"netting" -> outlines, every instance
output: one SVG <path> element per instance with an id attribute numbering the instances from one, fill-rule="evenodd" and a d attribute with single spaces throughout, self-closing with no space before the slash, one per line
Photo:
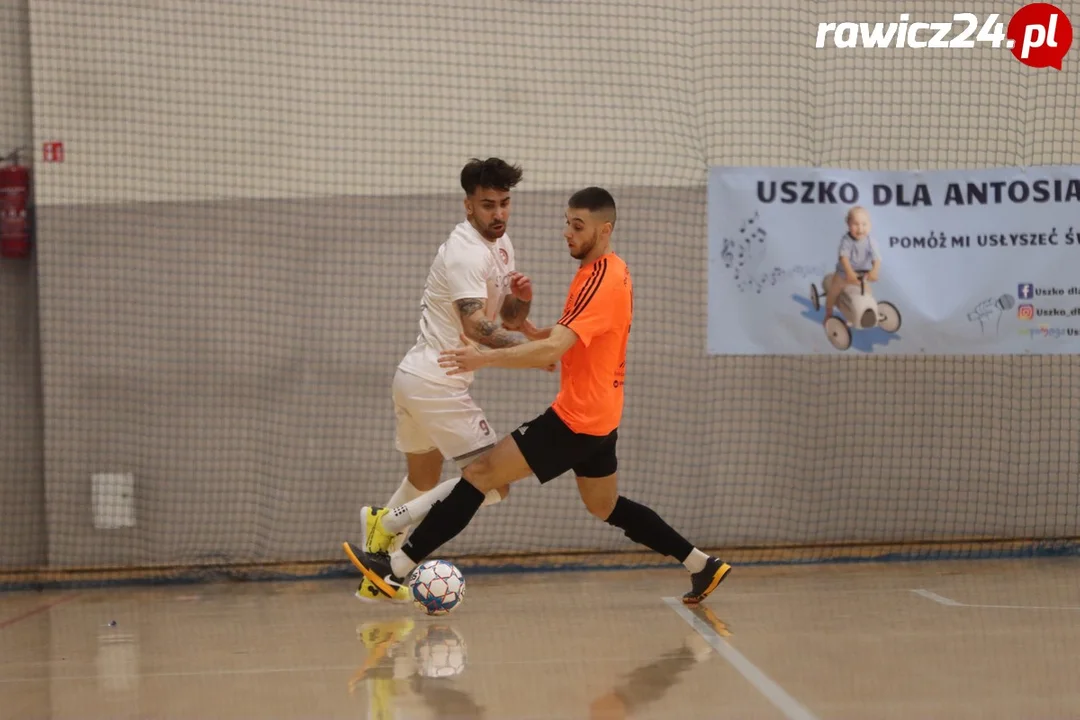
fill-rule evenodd
<path id="1" fill-rule="evenodd" d="M 0 392 L 5 443 L 1 567 L 10 570 L 135 569 L 341 562 L 340 541 L 359 533 L 358 508 L 386 502 L 405 472 L 395 449 L 390 383 L 396 364 L 417 336 L 420 294 L 434 252 L 463 215 L 457 175 L 469 157 L 499 156 L 525 167 L 507 230 L 537 291 L 531 317 L 545 324 L 557 319 L 574 266 L 560 237 L 565 199 L 577 188 L 598 183 L 613 191 L 621 212 L 614 242 L 635 276 L 635 320 L 619 455 L 622 493 L 650 505 L 699 547 L 724 548 L 736 560 L 805 560 L 900 553 L 919 557 L 1064 548 L 1080 533 L 1080 362 L 1074 357 L 722 357 L 706 355 L 706 175 L 712 165 L 830 166 L 869 170 L 1078 163 L 1075 78 L 1068 72 L 1029 69 L 996 49 L 849 51 L 813 48 L 817 22 L 893 20 L 894 4 L 885 2 L 456 2 L 447 3 L 259 2 L 86 3 L 30 1 L 30 21 L 3 20 L 33 91 L 3 74 L 4 98 L 22 93 L 33 110 L 33 143 L 64 142 L 64 163 L 35 162 L 38 215 L 36 282 L 12 289 L 7 262 L 2 290 L 26 301 L 0 304 L 4 335 Z M 587 514 L 568 477 L 542 488 L 527 479 L 440 553 L 447 556 L 520 555 L 504 562 L 549 562 L 551 555 L 638 550 L 622 534 Z M 544 410 L 555 394 L 558 377 L 541 372 L 483 371 L 473 391 L 500 435 Z M 917 4 L 926 21 L 951 20 L 955 6 L 937 1 Z M 35 331 L 9 332 L 40 311 L 41 355 Z M 964 11 L 1011 13 L 1001 3 L 973 2 Z M 854 387 L 865 415 L 842 408 Z M 658 561 L 638 554 L 604 562 Z"/>

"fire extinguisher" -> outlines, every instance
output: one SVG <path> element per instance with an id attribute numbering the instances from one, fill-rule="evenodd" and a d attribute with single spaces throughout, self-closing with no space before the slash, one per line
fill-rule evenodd
<path id="1" fill-rule="evenodd" d="M 29 256 L 31 240 L 30 207 L 30 168 L 19 164 L 19 150 L 15 150 L 2 160 L 7 164 L 0 168 L 0 257 L 21 259 Z"/>

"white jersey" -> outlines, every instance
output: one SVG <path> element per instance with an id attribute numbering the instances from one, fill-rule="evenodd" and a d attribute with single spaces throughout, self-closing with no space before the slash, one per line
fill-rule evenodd
<path id="1" fill-rule="evenodd" d="M 474 372 L 451 376 L 437 363 L 441 350 L 461 347 L 460 335 L 463 331 L 462 320 L 454 302 L 467 298 L 486 299 L 486 315 L 491 320 L 497 320 L 503 303 L 510 294 L 510 274 L 515 268 L 513 247 L 508 236 L 504 235 L 494 242 L 487 240 L 466 220 L 457 225 L 439 249 L 429 271 L 421 303 L 420 332 L 415 343 L 398 366 L 400 370 L 441 384 L 466 387 L 472 383 Z"/>

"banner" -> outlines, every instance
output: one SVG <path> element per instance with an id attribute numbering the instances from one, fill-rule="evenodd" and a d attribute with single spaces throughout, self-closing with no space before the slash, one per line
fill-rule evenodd
<path id="1" fill-rule="evenodd" d="M 708 189 L 708 353 L 713 354 L 1066 354 L 1080 351 L 1080 166 L 910 172 L 851 171 L 822 168 L 716 168 L 710 170 Z M 879 260 L 877 281 L 849 284 L 841 271 L 834 317 L 826 324 L 826 275 L 837 271 L 842 241 L 850 231 L 846 218 L 854 207 L 862 207 L 869 222 L 869 237 L 844 243 L 858 259 L 873 243 Z"/>

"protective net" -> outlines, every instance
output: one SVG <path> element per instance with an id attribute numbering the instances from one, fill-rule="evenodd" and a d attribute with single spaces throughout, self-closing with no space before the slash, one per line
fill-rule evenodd
<path id="1" fill-rule="evenodd" d="M 4 262 L 0 389 L 4 424 L 1 568 L 52 573 L 101 567 L 159 577 L 174 569 L 341 563 L 340 541 L 358 536 L 360 506 L 385 503 L 405 474 L 395 446 L 390 384 L 396 364 L 417 337 L 420 294 L 434 252 L 463 215 L 458 173 L 469 157 L 499 156 L 525 167 L 507 230 L 537 291 L 531 315 L 539 324 L 557 320 L 575 266 L 560 237 L 568 194 L 593 183 L 612 190 L 621 211 L 614 243 L 635 277 L 635 318 L 619 456 L 622 493 L 651 506 L 696 544 L 743 562 L 902 554 L 917 557 L 1066 549 L 1080 533 L 1080 362 L 1073 356 L 923 357 L 717 357 L 705 353 L 707 277 L 706 175 L 714 165 L 927 169 L 1076 163 L 1077 84 L 1071 73 L 1029 69 L 1001 50 L 817 50 L 813 41 L 818 22 L 895 19 L 892 2 L 488 2 L 410 4 L 337 2 L 126 3 L 31 2 L 27 22 L 8 8 L 2 26 L 33 89 L 4 74 L 5 94 L 32 106 L 34 144 L 64 142 L 64 162 L 35 161 L 38 234 L 35 275 Z M 444 556 L 499 556 L 504 563 L 555 563 L 579 553 L 620 553 L 641 549 L 584 510 L 569 476 L 542 488 L 528 479 L 439 553 Z M 472 388 L 500 435 L 545 410 L 559 379 L 543 372 L 487 370 Z M 919 2 L 926 21 L 952 21 L 953 3 Z M 1013 8 L 976 0 L 963 8 L 982 17 Z M 657 562 L 653 555 L 613 555 L 605 563 Z"/>

